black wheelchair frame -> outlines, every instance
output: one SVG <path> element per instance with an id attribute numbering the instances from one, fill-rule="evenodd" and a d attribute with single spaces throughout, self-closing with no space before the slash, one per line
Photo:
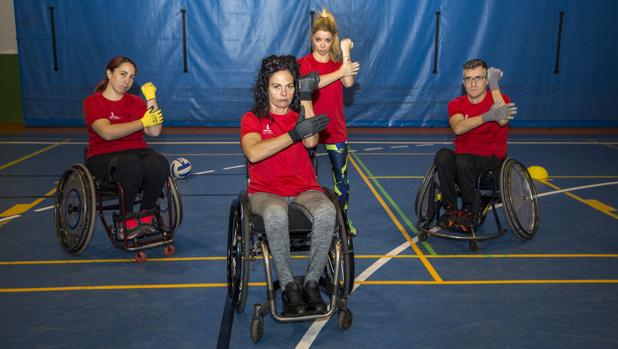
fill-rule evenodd
<path id="1" fill-rule="evenodd" d="M 104 184 L 94 177 L 85 165 L 79 163 L 66 170 L 58 182 L 55 195 L 54 211 L 56 238 L 63 250 L 72 255 L 78 255 L 86 250 L 93 236 L 97 211 L 111 243 L 118 248 L 135 253 L 134 262 L 145 262 L 147 258 L 144 250 L 164 245 L 164 252 L 167 257 L 175 254 L 174 239 L 174 234 L 182 222 L 182 202 L 179 190 L 173 178 L 169 177 L 165 184 L 158 202 L 157 219 L 158 234 L 143 236 L 132 239 L 126 239 L 125 212 L 126 203 L 124 201 L 123 189 L 119 182 L 115 181 Z M 104 213 L 113 211 L 110 223 Z M 142 198 L 139 194 L 134 204 L 138 204 Z"/>
<path id="2" fill-rule="evenodd" d="M 282 287 L 277 280 L 273 280 L 269 249 L 261 217 L 252 214 L 248 194 L 243 192 L 231 203 L 228 232 L 227 271 L 228 287 L 228 296 L 232 305 L 239 313 L 244 311 L 248 292 L 249 278 L 249 263 L 262 256 L 266 278 L 266 302 L 254 305 L 250 329 L 251 338 L 256 343 L 263 337 L 264 314 L 269 313 L 277 322 L 288 322 L 305 321 L 332 317 L 337 310 L 339 328 L 343 330 L 348 329 L 352 323 L 352 313 L 347 307 L 347 297 L 352 292 L 354 283 L 354 254 L 352 237 L 348 230 L 345 213 L 339 206 L 336 194 L 329 188 L 323 188 L 326 194 L 335 205 L 337 213 L 337 219 L 332 244 L 324 274 L 320 281 L 320 286 L 330 297 L 330 308 L 326 313 L 308 315 L 297 317 L 289 317 L 284 314 L 277 314 L 275 293 Z M 305 216 L 291 205 L 289 211 L 290 247 L 292 252 L 309 251 L 310 241 L 311 223 Z M 302 276 L 296 279 L 302 284 Z"/>
<path id="3" fill-rule="evenodd" d="M 420 231 L 419 240 L 424 241 L 431 235 L 444 238 L 469 241 L 469 248 L 476 252 L 479 248 L 479 241 L 497 238 L 505 234 L 507 230 L 503 227 L 497 212 L 497 208 L 504 207 L 507 220 L 514 234 L 521 240 L 530 240 L 537 233 L 540 216 L 537 194 L 534 183 L 525 166 L 516 160 L 508 158 L 503 162 L 499 173 L 492 171 L 485 172 L 478 177 L 476 187 L 480 197 L 480 210 L 478 221 L 471 228 L 470 233 L 462 233 L 446 231 L 431 223 L 437 223 L 442 213 L 442 204 L 436 165 L 432 165 L 427 172 L 418 190 L 415 201 L 415 212 L 417 216 L 417 226 Z M 492 233 L 479 234 L 476 228 L 484 223 L 489 211 L 492 211 L 498 230 Z M 522 209 L 528 212 L 531 217 L 525 223 L 519 216 L 523 214 Z"/>

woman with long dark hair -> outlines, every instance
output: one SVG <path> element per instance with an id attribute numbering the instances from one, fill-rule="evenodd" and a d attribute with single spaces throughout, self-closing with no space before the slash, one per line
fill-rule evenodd
<path id="1" fill-rule="evenodd" d="M 303 78 L 301 91 L 309 91 L 309 100 L 300 101 L 298 77 L 298 64 L 294 56 L 272 56 L 263 59 L 253 91 L 255 104 L 252 111 L 244 114 L 241 121 L 241 146 L 248 160 L 249 181 L 248 190 L 252 213 L 262 216 L 269 245 L 282 290 L 284 312 L 289 316 L 302 316 L 308 311 L 323 313 L 326 309 L 326 305 L 321 297 L 318 282 L 325 266 L 332 239 L 336 213 L 334 205 L 325 194 L 318 183 L 307 149 L 317 146 L 319 132 L 324 129 L 328 121 L 325 115 L 313 116 L 310 98 L 311 93 L 317 84 L 315 77 Z M 303 288 L 295 282 L 291 268 L 288 211 L 289 205 L 297 205 L 312 223 L 312 232 L 309 263 Z M 306 118 L 303 108 L 298 109 L 301 103 L 308 110 Z"/>

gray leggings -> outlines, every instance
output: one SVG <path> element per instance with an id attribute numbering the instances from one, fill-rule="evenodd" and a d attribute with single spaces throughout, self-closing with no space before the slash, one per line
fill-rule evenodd
<path id="1" fill-rule="evenodd" d="M 310 190 L 302 193 L 295 197 L 284 197 L 274 194 L 262 192 L 249 195 L 252 213 L 261 216 L 264 222 L 267 238 L 279 280 L 282 288 L 294 279 L 291 268 L 290 243 L 288 225 L 288 205 L 295 205 L 295 208 L 299 208 L 312 223 L 312 233 L 309 263 L 304 281 L 318 281 L 326 264 L 328 254 L 333 237 L 336 215 L 335 207 L 325 194 L 319 191 Z"/>

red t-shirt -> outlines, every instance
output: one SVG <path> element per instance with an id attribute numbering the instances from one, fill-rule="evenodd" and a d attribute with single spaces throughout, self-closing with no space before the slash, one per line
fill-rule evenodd
<path id="1" fill-rule="evenodd" d="M 502 127 L 496 122 L 487 122 L 478 127 L 467 132 L 461 135 L 457 135 L 454 142 L 455 146 L 455 153 L 459 154 L 464 153 L 485 156 L 489 156 L 494 155 L 500 159 L 505 159 L 507 150 L 508 128 L 508 124 Z M 470 117 L 479 117 L 490 109 L 494 102 L 490 92 L 488 91 L 485 98 L 479 104 L 472 104 L 466 95 L 456 98 L 449 102 L 448 107 L 449 118 L 456 114 L 462 114 L 466 119 Z M 510 103 L 511 101 L 507 95 L 502 94 L 505 103 Z"/>
<path id="2" fill-rule="evenodd" d="M 107 100 L 101 93 L 96 93 L 87 97 L 84 101 L 83 106 L 85 122 L 88 127 L 89 135 L 89 142 L 87 154 L 88 159 L 97 155 L 131 149 L 136 149 L 147 148 L 148 146 L 144 140 L 144 134 L 143 130 L 131 134 L 119 139 L 108 141 L 100 137 L 92 128 L 92 124 L 99 119 L 106 118 L 113 124 L 125 123 L 141 119 L 147 108 L 146 103 L 139 97 L 128 93 L 124 94 L 120 100 L 116 101 Z"/>
<path id="3" fill-rule="evenodd" d="M 312 98 L 315 115 L 326 114 L 330 120 L 325 130 L 320 133 L 320 142 L 330 144 L 344 142 L 347 140 L 347 129 L 344 115 L 343 96 L 343 85 L 340 78 L 334 82 L 322 88 L 314 90 Z M 336 71 L 341 67 L 342 63 L 336 63 L 331 60 L 325 63 L 319 62 L 314 58 L 312 52 L 298 60 L 300 67 L 300 75 L 303 76 L 309 73 L 317 70 L 320 76 L 328 74 Z"/>
<path id="4" fill-rule="evenodd" d="M 283 196 L 296 196 L 307 190 L 322 190 L 317 181 L 316 176 L 307 151 L 302 142 L 296 142 L 278 153 L 256 163 L 248 163 L 249 178 L 248 193 L 265 192 Z M 248 133 L 258 132 L 263 140 L 273 138 L 288 132 L 293 128 L 298 118 L 298 113 L 290 110 L 286 115 L 269 114 L 273 119 L 259 118 L 251 112 L 244 113 L 241 122 L 241 138 Z"/>

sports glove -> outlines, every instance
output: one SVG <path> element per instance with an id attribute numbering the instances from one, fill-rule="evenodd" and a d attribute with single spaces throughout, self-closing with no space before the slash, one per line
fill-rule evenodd
<path id="1" fill-rule="evenodd" d="M 301 105 L 301 111 L 297 122 L 294 128 L 288 132 L 290 137 L 294 143 L 314 135 L 320 132 L 326 128 L 326 126 L 330 120 L 328 118 L 325 114 L 309 118 L 305 118 L 304 113 L 304 109 Z"/>
<path id="2" fill-rule="evenodd" d="M 503 76 L 503 72 L 499 69 L 498 68 L 490 67 L 488 70 L 488 82 L 490 90 L 495 90 L 499 88 L 499 87 L 498 83 L 502 76 Z"/>
<path id="3" fill-rule="evenodd" d="M 156 98 L 156 89 L 155 85 L 151 82 L 147 82 L 141 86 L 141 90 L 143 94 L 147 101 L 151 100 Z"/>
<path id="4" fill-rule="evenodd" d="M 483 122 L 496 121 L 496 122 L 514 118 L 513 115 L 517 114 L 517 108 L 514 103 L 502 104 L 494 103 L 489 111 L 481 115 Z"/>
<path id="5" fill-rule="evenodd" d="M 155 108 L 151 107 L 145 112 L 143 116 L 140 120 L 142 123 L 144 128 L 145 128 L 157 125 L 163 123 L 163 115 L 161 109 L 157 109 L 156 111 L 152 110 Z"/>
<path id="6" fill-rule="evenodd" d="M 298 88 L 300 100 L 307 101 L 311 100 L 312 93 L 316 89 L 318 85 L 320 80 L 319 75 L 317 70 L 314 72 L 312 72 L 302 77 L 298 81 Z"/>

